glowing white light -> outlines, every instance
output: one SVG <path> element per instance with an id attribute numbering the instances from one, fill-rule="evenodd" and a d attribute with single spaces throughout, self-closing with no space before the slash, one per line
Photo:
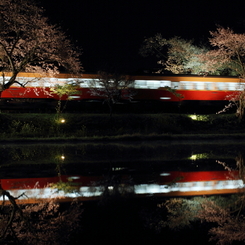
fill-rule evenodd
<path id="1" fill-rule="evenodd" d="M 151 184 L 147 185 L 145 184 L 141 185 L 137 185 L 133 188 L 135 188 L 135 193 L 138 194 L 147 194 L 166 193 L 178 191 L 178 192 L 201 191 L 215 190 L 226 189 L 235 189 L 244 188 L 244 186 L 242 180 L 228 180 L 224 181 L 220 181 L 216 182 L 212 181 L 187 182 L 178 182 L 172 185 L 161 185 Z"/>
<path id="2" fill-rule="evenodd" d="M 197 120 L 197 115 L 189 115 L 189 117 L 193 120 Z"/>
<path id="3" fill-rule="evenodd" d="M 70 96 L 67 98 L 72 99 L 80 99 L 80 96 L 78 96 L 72 95 L 74 96 Z"/>
<path id="4" fill-rule="evenodd" d="M 73 177 L 69 177 L 69 179 L 76 180 L 76 179 L 80 179 L 80 177 L 78 176 L 71 176 Z"/>
<path id="5" fill-rule="evenodd" d="M 169 176 L 171 174 L 169 173 L 161 173 L 160 176 Z"/>
<path id="6" fill-rule="evenodd" d="M 171 97 L 160 97 L 161 100 L 167 100 L 171 99 Z"/>

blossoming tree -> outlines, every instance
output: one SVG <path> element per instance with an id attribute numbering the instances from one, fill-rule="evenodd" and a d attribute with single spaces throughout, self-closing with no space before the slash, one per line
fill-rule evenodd
<path id="1" fill-rule="evenodd" d="M 56 200 L 50 199 L 46 201 L 42 201 L 30 203 L 18 203 L 18 197 L 12 196 L 9 192 L 4 190 L 0 187 L 1 195 L 5 201 L 1 202 L 0 225 L 0 244 L 38 244 L 42 245 L 51 244 L 57 245 L 66 244 L 70 244 L 73 239 L 73 236 L 80 232 L 81 228 L 81 216 L 83 211 L 81 202 L 75 201 L 69 204 L 67 209 L 61 208 L 61 204 Z"/>
<path id="2" fill-rule="evenodd" d="M 155 55 L 159 59 L 157 63 L 163 67 L 157 71 L 161 74 L 165 70 L 169 71 L 174 74 L 184 74 L 188 73 L 197 74 L 201 72 L 202 66 L 201 68 L 202 62 L 198 55 L 204 53 L 202 52 L 207 52 L 207 48 L 194 45 L 192 40 L 186 40 L 179 37 L 174 37 L 169 39 L 163 38 L 161 34 L 158 34 L 153 37 L 147 38 L 144 41 L 142 46 L 140 50 L 141 55 L 146 56 L 151 55 Z"/>
<path id="3" fill-rule="evenodd" d="M 82 68 L 80 62 L 80 51 L 75 48 L 62 30 L 55 25 L 51 24 L 48 18 L 44 16 L 44 9 L 31 0 L 0 0 L 0 71 L 1 75 L 0 84 L 0 93 L 11 86 L 15 83 L 19 83 L 19 85 L 24 86 L 17 79 L 18 74 L 21 72 L 33 72 L 41 74 L 45 74 L 45 76 L 52 76 L 62 70 L 67 72 L 76 74 L 81 72 Z"/>
<path id="4" fill-rule="evenodd" d="M 144 40 L 144 43 L 140 51 L 142 55 L 155 54 L 160 60 L 157 62 L 164 67 L 158 71 L 161 72 L 165 70 L 172 72 L 174 74 L 186 74 L 188 73 L 202 75 L 229 75 L 241 77 L 241 86 L 238 87 L 236 92 L 229 98 L 230 104 L 225 109 L 229 108 L 235 105 L 237 109 L 237 115 L 240 120 L 245 116 L 245 90 L 244 86 L 245 82 L 245 33 L 236 33 L 230 28 L 219 27 L 214 31 L 210 32 L 211 36 L 209 39 L 209 48 L 196 46 L 193 42 L 176 37 L 168 39 L 163 38 L 159 33 L 154 37 L 148 38 Z"/>
<path id="5" fill-rule="evenodd" d="M 237 88 L 237 92 L 229 98 L 231 103 L 230 102 L 230 106 L 235 104 L 237 108 L 237 115 L 241 120 L 244 116 L 245 110 L 245 90 L 244 86 L 245 78 L 245 34 L 235 33 L 232 29 L 228 28 L 219 27 L 216 31 L 210 32 L 211 36 L 209 40 L 211 45 L 213 49 L 204 54 L 200 55 L 200 57 L 204 62 L 203 69 L 211 74 L 214 70 L 225 68 L 231 71 L 233 75 L 238 75 L 241 79 L 241 85 Z"/>

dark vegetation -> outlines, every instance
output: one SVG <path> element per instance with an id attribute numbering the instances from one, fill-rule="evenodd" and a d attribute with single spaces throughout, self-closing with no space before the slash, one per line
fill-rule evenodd
<path id="1" fill-rule="evenodd" d="M 234 114 L 191 115 L 187 114 L 168 114 L 164 113 L 156 114 L 116 114 L 111 117 L 106 114 L 86 114 L 70 113 L 62 114 L 58 116 L 54 114 L 32 113 L 0 113 L 0 136 L 2 139 L 15 138 L 53 138 L 57 137 L 66 138 L 75 138 L 102 137 L 107 136 L 111 137 L 128 135 L 133 136 L 139 135 L 143 136 L 164 135 L 168 135 L 205 134 L 203 135 L 211 134 L 215 135 L 220 134 L 241 134 L 245 133 L 244 122 L 239 122 Z M 62 123 L 62 118 L 66 121 Z"/>
<path id="2" fill-rule="evenodd" d="M 34 138 L 38 139 L 45 138 L 91 138 L 100 137 L 139 136 L 155 136 L 187 135 L 206 135 L 210 134 L 214 135 L 221 134 L 238 134 L 240 135 L 245 133 L 244 122 L 239 122 L 234 114 L 227 114 L 195 115 L 183 114 L 116 114 L 111 117 L 106 114 L 88 114 L 68 113 L 57 116 L 56 114 L 30 113 L 0 113 L 0 139 L 19 138 Z M 64 118 L 64 122 L 60 121 Z"/>

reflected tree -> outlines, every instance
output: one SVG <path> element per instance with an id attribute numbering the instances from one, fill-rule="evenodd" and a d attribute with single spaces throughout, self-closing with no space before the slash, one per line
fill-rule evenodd
<path id="1" fill-rule="evenodd" d="M 244 195 L 240 196 L 237 195 L 232 203 L 230 203 L 229 197 L 223 200 L 222 205 L 221 205 L 215 200 L 205 199 L 201 206 L 201 210 L 198 214 L 198 218 L 201 220 L 215 225 L 208 231 L 211 236 L 211 240 L 216 240 L 218 244 L 223 245 L 228 244 L 232 244 L 237 241 L 244 243 L 245 239 L 245 232 L 244 201 Z"/>
<path id="2" fill-rule="evenodd" d="M 73 182 L 73 179 L 68 177 L 62 178 L 62 172 L 66 172 L 64 166 L 63 168 L 64 159 L 65 161 L 65 157 L 62 153 L 62 155 L 56 157 L 57 164 L 56 166 L 56 170 L 59 180 L 59 181 L 54 183 L 50 183 L 49 186 L 50 187 L 57 190 L 59 193 L 59 191 L 63 191 L 65 194 L 70 193 L 78 193 L 79 191 L 79 187 L 78 189 L 79 184 Z"/>
<path id="3" fill-rule="evenodd" d="M 208 232 L 210 236 L 210 240 L 215 241 L 220 245 L 231 244 L 235 242 L 241 242 L 243 245 L 245 241 L 245 196 L 244 189 L 242 189 L 236 194 L 225 196 L 218 196 L 220 195 L 205 197 L 179 198 L 172 198 L 158 205 L 154 214 L 148 215 L 145 221 L 146 224 L 158 232 L 165 228 L 169 228 L 172 230 L 179 230 L 187 227 L 192 228 L 196 226 L 204 227 L 208 226 L 209 228 Z M 245 184 L 244 169 L 244 159 L 243 154 L 239 154 L 236 158 L 236 167 L 239 172 L 239 177 Z M 220 164 L 223 165 L 225 169 L 229 171 L 234 170 L 224 162 L 216 161 Z"/>
<path id="4" fill-rule="evenodd" d="M 105 203 L 111 200 L 118 199 L 126 197 L 129 197 L 135 194 L 134 189 L 133 181 L 131 177 L 123 175 L 123 174 L 120 170 L 113 167 L 111 163 L 109 163 L 108 173 L 103 176 L 103 177 L 97 184 L 101 186 L 102 195 L 101 196 L 101 202 Z"/>
<path id="5" fill-rule="evenodd" d="M 102 197 L 104 199 L 111 197 L 118 197 L 127 196 L 133 194 L 134 194 L 134 188 L 132 184 L 130 179 L 123 179 L 122 176 L 116 175 L 112 175 L 110 176 L 105 176 L 103 181 L 101 181 L 102 189 L 103 192 Z"/>
<path id="6" fill-rule="evenodd" d="M 0 241 L 1 244 L 52 244 L 68 244 L 74 235 L 74 231 L 79 228 L 79 222 L 81 217 L 82 211 L 81 203 L 75 202 L 69 205 L 68 209 L 65 210 L 61 208 L 61 204 L 55 202 L 51 200 L 50 201 L 31 204 L 18 204 L 18 196 L 17 198 L 13 196 L 7 191 L 1 188 L 1 196 L 3 200 L 0 212 L 0 228 L 1 226 Z"/>
<path id="7" fill-rule="evenodd" d="M 245 165 L 244 156 L 241 152 L 236 158 L 236 164 L 239 171 L 239 178 L 242 179 L 242 180 L 245 185 Z"/>
<path id="8" fill-rule="evenodd" d="M 163 203 L 158 205 L 156 213 L 159 215 L 149 215 L 145 221 L 147 225 L 159 232 L 166 228 L 176 231 L 189 227 L 189 229 L 193 229 L 198 226 L 202 229 L 208 225 L 209 229 L 208 232 L 210 236 L 210 241 L 217 241 L 218 245 L 233 244 L 234 241 L 245 242 L 245 229 L 244 210 L 243 206 L 244 200 L 244 195 L 233 195 L 228 197 L 217 196 L 185 198 L 172 198 Z"/>

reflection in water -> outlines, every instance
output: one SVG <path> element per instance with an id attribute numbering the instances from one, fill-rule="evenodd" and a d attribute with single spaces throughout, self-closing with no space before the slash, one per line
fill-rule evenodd
<path id="1" fill-rule="evenodd" d="M 14 196 L 18 196 L 24 192 L 30 198 L 81 198 L 100 197 L 104 192 L 113 193 L 116 191 L 133 193 L 138 196 L 149 195 L 175 196 L 182 195 L 208 195 L 226 193 L 234 193 L 243 187 L 242 176 L 238 170 L 229 171 L 233 168 L 225 168 L 220 164 L 216 164 L 216 159 L 220 158 L 232 166 L 241 166 L 241 156 L 235 160 L 239 150 L 236 145 L 234 153 L 230 150 L 231 146 L 227 146 L 223 145 L 221 150 L 220 144 L 214 145 L 200 145 L 196 144 L 182 145 L 175 146 L 168 143 L 154 142 L 150 145 L 112 144 L 54 145 L 3 146 L 1 150 L 5 162 L 1 165 L 1 171 L 0 175 L 3 188 L 10 191 Z M 18 171 L 19 167 L 22 171 Z"/>
<path id="2" fill-rule="evenodd" d="M 155 219 L 151 216 L 151 224 L 157 231 L 167 227 L 173 230 L 189 227 L 192 225 L 200 226 L 201 223 L 203 228 L 208 227 L 207 233 L 211 236 L 211 240 L 217 241 L 217 244 L 244 244 L 245 240 L 245 227 L 244 223 L 245 207 L 244 203 L 245 197 L 244 189 L 240 189 L 242 191 L 233 195 L 222 195 L 198 196 L 186 199 L 182 197 L 175 198 L 171 198 L 164 202 L 158 205 L 158 213 L 168 213 L 163 216 L 159 215 L 159 220 Z M 233 177 L 237 178 L 238 184 L 242 187 L 244 187 L 244 159 L 243 154 L 239 153 L 235 159 L 236 163 L 236 170 L 235 170 L 225 162 L 217 160 L 218 164 L 222 165 Z M 227 183 L 231 181 L 227 175 Z"/>
<path id="3" fill-rule="evenodd" d="M 214 217 L 218 218 L 222 214 L 230 214 L 227 219 L 235 228 L 235 222 L 230 210 L 238 217 L 243 213 L 243 202 L 238 198 L 243 197 L 244 179 L 244 163 L 242 155 L 238 155 L 243 151 L 243 145 L 231 145 L 209 144 L 205 145 L 195 144 L 184 144 L 176 145 L 171 142 L 151 142 L 151 144 L 124 144 L 116 143 L 112 144 L 54 145 L 46 145 L 0 146 L 1 167 L 0 176 L 2 188 L 9 191 L 13 197 L 21 197 L 17 201 L 21 203 L 37 202 L 41 203 L 41 199 L 55 199 L 59 201 L 70 201 L 75 199 L 86 200 L 102 199 L 111 196 L 141 197 L 140 203 L 152 196 L 161 203 L 167 199 L 174 202 L 164 203 L 164 208 L 174 212 L 172 223 L 179 219 L 178 214 L 186 221 L 186 215 L 190 215 L 191 208 L 195 207 L 194 211 L 201 210 L 200 207 L 206 207 L 201 214 L 216 223 L 210 214 L 215 211 Z M 224 194 L 233 200 L 230 194 L 240 193 L 236 195 L 235 201 L 239 206 L 240 210 L 233 208 L 231 203 L 222 198 L 221 205 L 218 205 L 220 201 L 219 194 Z M 166 209 L 163 218 L 166 222 Z M 217 164 L 217 159 L 224 164 Z M 208 219 L 201 218 L 205 223 Z M 151 227 L 156 222 L 152 220 Z M 176 213 L 176 206 L 180 212 Z M 157 220 L 162 224 L 164 220 Z M 206 200 L 203 195 L 209 196 Z M 89 205 L 92 202 L 83 202 Z M 96 221 L 93 225 L 99 220 L 95 217 Z M 198 200 L 194 196 L 198 195 Z M 130 198 L 130 208 L 132 203 Z M 123 226 L 127 227 L 128 223 Z"/>
<path id="4" fill-rule="evenodd" d="M 78 176 L 80 175 L 72 176 L 58 175 L 57 177 L 41 178 L 6 179 L 1 179 L 2 188 L 9 191 L 13 196 L 22 196 L 18 200 L 33 199 L 63 198 L 65 201 L 68 198 L 76 198 L 86 200 L 86 198 L 99 197 L 107 191 L 112 192 L 116 190 L 119 194 L 127 192 L 136 194 L 137 196 L 155 194 L 153 195 L 178 196 L 205 195 L 222 194 L 235 193 L 240 189 L 244 188 L 243 181 L 239 177 L 239 171 L 222 171 L 211 171 L 189 172 L 174 171 L 170 172 L 162 173 L 157 177 L 155 178 L 154 183 L 148 183 L 149 178 L 142 179 L 142 176 L 134 175 L 127 176 L 125 175 L 116 176 Z M 131 184 L 129 184 L 129 179 L 131 179 Z M 114 178 L 114 182 L 110 180 Z"/>

